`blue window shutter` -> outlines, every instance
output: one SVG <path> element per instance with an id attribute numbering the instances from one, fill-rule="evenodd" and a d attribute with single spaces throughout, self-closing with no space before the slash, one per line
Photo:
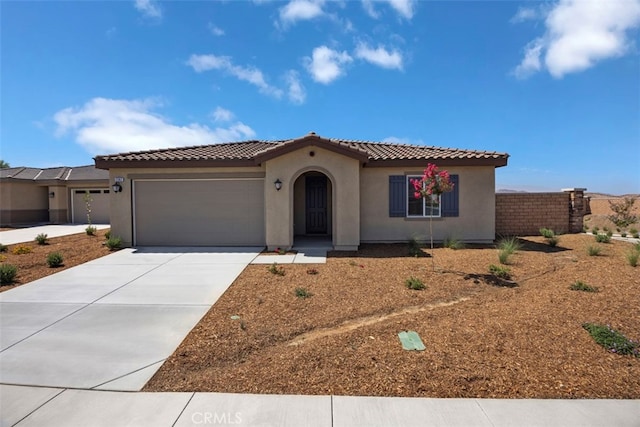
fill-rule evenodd
<path id="1" fill-rule="evenodd" d="M 402 175 L 397 176 L 389 176 L 389 217 L 406 217 L 406 205 L 407 201 L 406 194 L 407 188 L 406 177 Z"/>
<path id="2" fill-rule="evenodd" d="M 453 191 L 444 193 L 441 196 L 442 209 L 441 216 L 444 217 L 459 217 L 459 175 L 451 175 L 450 179 L 454 186 Z"/>

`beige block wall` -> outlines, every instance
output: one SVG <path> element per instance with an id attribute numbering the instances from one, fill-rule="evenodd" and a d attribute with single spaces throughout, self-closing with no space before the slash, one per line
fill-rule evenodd
<path id="1" fill-rule="evenodd" d="M 459 175 L 459 217 L 433 218 L 432 223 L 434 240 L 441 241 L 447 238 L 454 238 L 470 242 L 492 242 L 495 237 L 495 169 L 491 166 L 485 167 L 456 167 L 446 168 L 450 173 Z M 365 168 L 360 173 L 361 193 L 361 242 L 383 242 L 406 241 L 412 237 L 424 241 L 429 240 L 429 218 L 424 219 L 389 217 L 389 175 L 421 175 L 422 170 L 413 168 Z"/>
<path id="2" fill-rule="evenodd" d="M 331 181 L 332 195 L 332 228 L 333 244 L 336 249 L 356 249 L 360 242 L 360 164 L 358 160 L 315 146 L 309 146 L 266 161 L 265 196 L 266 238 L 268 249 L 287 248 L 293 246 L 294 230 L 294 184 L 297 178 L 308 171 L 316 171 L 324 173 Z M 277 192 L 273 183 L 278 179 L 283 183 L 282 189 Z M 312 157 L 309 152 L 315 153 Z"/>
<path id="3" fill-rule="evenodd" d="M 228 174 L 253 172 L 256 173 L 264 172 L 264 167 L 237 167 L 233 168 L 177 168 L 173 169 L 163 168 L 138 168 L 124 169 L 122 168 L 110 169 L 109 187 L 115 182 L 115 177 L 122 177 L 126 180 L 122 183 L 122 191 L 118 193 L 110 192 L 110 209 L 111 231 L 112 235 L 121 237 L 124 246 L 132 246 L 133 236 L 132 187 L 132 177 L 138 179 L 146 177 L 170 179 L 178 177 L 182 178 L 188 175 L 193 179 L 209 177 L 211 174 L 224 173 Z"/>

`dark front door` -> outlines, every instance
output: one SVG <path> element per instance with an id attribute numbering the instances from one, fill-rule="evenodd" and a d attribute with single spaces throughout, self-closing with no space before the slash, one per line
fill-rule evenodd
<path id="1" fill-rule="evenodd" d="M 327 234 L 327 178 L 324 176 L 307 176 L 305 182 L 306 204 L 305 202 L 306 218 L 306 234 Z"/>

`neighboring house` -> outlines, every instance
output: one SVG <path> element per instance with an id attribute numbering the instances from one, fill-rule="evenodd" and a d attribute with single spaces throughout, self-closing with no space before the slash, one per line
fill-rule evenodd
<path id="1" fill-rule="evenodd" d="M 65 223 L 87 223 L 87 211 L 84 197 L 89 191 L 91 211 L 91 222 L 96 224 L 109 223 L 109 175 L 107 171 L 96 169 L 93 165 L 76 167 L 58 167 L 45 169 L 25 167 L 16 167 L 0 169 L 0 226 L 17 226 L 44 223 L 60 224 Z"/>
<path id="2" fill-rule="evenodd" d="M 495 168 L 507 165 L 508 154 L 401 144 L 355 141 L 325 138 L 312 132 L 301 138 L 277 141 L 251 141 L 165 149 L 99 156 L 95 158 L 96 168 L 109 169 L 111 184 L 120 183 L 122 192 L 111 194 L 111 231 L 129 245 L 147 246 L 151 245 L 232 246 L 265 245 L 270 249 L 292 247 L 296 236 L 307 235 L 328 236 L 337 250 L 355 250 L 362 242 L 391 242 L 406 241 L 410 238 L 427 239 L 429 227 L 429 215 L 433 215 L 433 233 L 436 240 L 451 238 L 472 242 L 492 242 L 495 237 Z M 441 204 L 432 208 L 415 199 L 409 179 L 420 175 L 429 162 L 449 171 L 455 184 L 454 192 L 443 194 Z"/>

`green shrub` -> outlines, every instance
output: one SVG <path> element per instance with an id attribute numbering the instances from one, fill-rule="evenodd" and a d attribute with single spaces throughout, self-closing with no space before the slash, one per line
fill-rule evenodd
<path id="1" fill-rule="evenodd" d="M 609 228 L 605 226 L 602 230 L 606 233 L 607 233 L 611 230 Z"/>
<path id="2" fill-rule="evenodd" d="M 626 259 L 629 265 L 633 267 L 636 267 L 638 263 L 638 260 L 640 256 L 640 252 L 636 250 L 630 250 L 626 255 Z"/>
<path id="3" fill-rule="evenodd" d="M 457 239 L 453 238 L 448 238 L 444 240 L 443 245 L 444 247 L 455 250 L 462 249 L 464 248 L 464 243 L 461 241 Z"/>
<path id="4" fill-rule="evenodd" d="M 573 283 L 568 287 L 572 290 L 578 291 L 591 292 L 598 292 L 598 288 L 596 287 L 591 286 L 581 281 L 577 281 Z"/>
<path id="5" fill-rule="evenodd" d="M 304 299 L 309 298 L 314 295 L 306 289 L 307 288 L 299 287 L 295 289 L 295 293 L 296 297 Z"/>
<path id="6" fill-rule="evenodd" d="M 88 226 L 87 226 L 85 230 L 86 234 L 90 236 L 94 236 L 96 234 L 97 230 L 97 229 L 95 226 L 91 225 Z"/>
<path id="7" fill-rule="evenodd" d="M 614 353 L 624 355 L 633 355 L 636 357 L 640 357 L 640 352 L 638 348 L 638 343 L 627 338 L 619 332 L 611 328 L 610 325 L 606 325 L 593 323 L 584 323 L 582 326 L 591 336 L 597 344 Z"/>
<path id="8" fill-rule="evenodd" d="M 595 237 L 596 242 L 601 243 L 610 243 L 611 239 L 611 237 L 605 234 L 596 234 Z"/>
<path id="9" fill-rule="evenodd" d="M 47 259 L 47 263 L 50 268 L 54 268 L 59 267 L 63 265 L 63 257 L 61 253 L 59 252 L 53 252 L 48 254 Z"/>
<path id="10" fill-rule="evenodd" d="M 592 229 L 592 233 L 593 235 L 597 235 L 599 231 L 599 228 L 596 226 L 595 225 Z"/>
<path id="11" fill-rule="evenodd" d="M 111 230 L 107 230 L 109 231 L 106 231 L 104 236 L 106 240 L 110 239 L 111 235 Z"/>
<path id="12" fill-rule="evenodd" d="M 508 267 L 498 266 L 491 264 L 489 267 L 489 272 L 496 277 L 508 280 L 511 278 L 510 270 Z"/>
<path id="13" fill-rule="evenodd" d="M 498 243 L 498 248 L 502 251 L 506 251 L 509 255 L 519 251 L 522 247 L 520 241 L 517 237 L 507 237 L 501 239 Z"/>
<path id="14" fill-rule="evenodd" d="M 0 264 L 0 284 L 12 284 L 15 279 L 17 272 L 17 267 L 13 265 L 9 264 Z"/>
<path id="15" fill-rule="evenodd" d="M 24 245 L 16 245 L 12 250 L 12 254 L 17 255 L 28 254 L 32 252 L 32 248 L 30 246 Z"/>
<path id="16" fill-rule="evenodd" d="M 424 254 L 421 249 L 420 243 L 418 242 L 416 238 L 410 238 L 408 242 L 408 251 L 409 255 L 417 257 L 420 256 L 424 255 Z"/>
<path id="17" fill-rule="evenodd" d="M 8 246 L 5 245 L 0 243 L 0 253 L 3 253 L 8 251 Z"/>
<path id="18" fill-rule="evenodd" d="M 550 238 L 555 236 L 555 234 L 553 230 L 552 229 L 544 228 L 540 228 L 539 231 L 542 236 L 546 238 Z"/>
<path id="19" fill-rule="evenodd" d="M 587 252 L 589 256 L 597 256 L 599 255 L 601 251 L 601 247 L 600 247 L 596 245 L 591 245 L 587 247 Z"/>
<path id="20" fill-rule="evenodd" d="M 110 236 L 106 242 L 106 246 L 112 251 L 120 248 L 122 244 L 122 240 L 120 237 L 116 236 Z"/>
<path id="21" fill-rule="evenodd" d="M 414 290 L 422 290 L 426 288 L 426 287 L 421 279 L 417 278 L 413 277 L 411 277 L 405 280 L 405 284 L 407 288 Z"/>
<path id="22" fill-rule="evenodd" d="M 498 257 L 501 264 L 505 264 L 505 265 L 509 263 L 510 252 L 504 250 L 500 250 L 498 253 Z"/>
<path id="23" fill-rule="evenodd" d="M 272 264 L 267 268 L 270 273 L 281 276 L 284 276 L 285 274 L 284 268 L 280 266 L 275 262 Z"/>
<path id="24" fill-rule="evenodd" d="M 48 238 L 48 235 L 44 233 L 40 233 L 35 237 L 35 241 L 39 244 L 37 245 L 45 245 L 49 242 L 47 242 Z"/>
<path id="25" fill-rule="evenodd" d="M 632 229 L 630 230 L 629 230 L 633 238 L 639 238 L 640 236 L 637 230 L 633 229 Z"/>
<path id="26" fill-rule="evenodd" d="M 613 236 L 613 232 L 609 230 L 609 231 L 606 232 L 606 234 L 609 238 Z"/>
<path id="27" fill-rule="evenodd" d="M 622 233 L 621 231 L 621 237 L 625 238 L 626 236 L 627 238 L 627 233 L 623 231 Z"/>

